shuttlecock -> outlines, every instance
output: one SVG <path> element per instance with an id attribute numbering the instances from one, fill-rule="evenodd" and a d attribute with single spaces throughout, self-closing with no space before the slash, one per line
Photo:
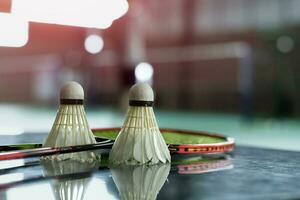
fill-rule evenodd
<path id="1" fill-rule="evenodd" d="M 166 144 L 159 130 L 153 110 L 153 106 L 154 96 L 152 88 L 148 84 L 142 83 L 138 83 L 131 87 L 129 94 L 129 107 L 125 119 L 125 121 L 116 139 L 109 156 L 110 163 L 115 164 L 122 164 L 122 163 L 135 165 L 142 164 L 153 164 L 171 162 L 170 153 Z"/>
<path id="2" fill-rule="evenodd" d="M 120 196 L 122 200 L 155 200 L 160 190 L 164 184 L 168 176 L 170 169 L 170 164 L 146 165 L 135 166 L 129 165 L 121 165 L 115 168 L 111 168 L 112 177 L 118 189 Z"/>
<path id="3" fill-rule="evenodd" d="M 53 126 L 44 144 L 45 147 L 57 147 L 77 145 L 91 144 L 96 143 L 96 141 L 90 128 L 89 128 L 86 116 L 83 105 L 84 97 L 84 91 L 81 85 L 75 82 L 69 82 L 61 88 L 60 95 L 60 104 L 58 112 Z M 69 159 L 83 161 L 92 161 L 98 157 L 95 153 L 90 151 L 85 151 L 87 152 L 70 153 L 51 156 L 46 158 L 56 159 L 60 160 L 64 160 Z"/>
<path id="4" fill-rule="evenodd" d="M 55 177 L 51 183 L 52 189 L 56 200 L 81 200 L 85 199 L 85 192 L 89 184 L 91 177 L 92 172 L 97 170 L 100 164 L 101 163 L 95 161 L 90 163 L 84 164 L 81 162 L 70 160 L 59 161 L 57 160 L 43 160 L 41 163 L 43 167 L 43 172 L 45 177 Z M 68 176 L 68 178 L 65 177 Z"/>

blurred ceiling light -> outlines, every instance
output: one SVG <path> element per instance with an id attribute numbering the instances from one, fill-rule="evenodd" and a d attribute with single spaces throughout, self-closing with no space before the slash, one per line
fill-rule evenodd
<path id="1" fill-rule="evenodd" d="M 153 66 L 151 64 L 144 62 L 142 62 L 138 64 L 135 69 L 135 77 L 137 82 L 150 82 L 150 83 L 152 82 L 153 72 Z"/>
<path id="2" fill-rule="evenodd" d="M 293 39 L 289 36 L 281 36 L 277 39 L 276 43 L 277 49 L 282 53 L 288 53 L 292 51 L 294 47 L 294 43 Z"/>
<path id="3" fill-rule="evenodd" d="M 96 54 L 100 52 L 103 48 L 104 46 L 104 42 L 102 38 L 98 35 L 92 34 L 94 35 L 91 35 L 87 36 L 85 40 L 84 45 L 86 51 L 92 54 Z"/>
<path id="4" fill-rule="evenodd" d="M 11 47 L 21 47 L 25 45 L 28 41 L 28 30 L 29 26 L 27 21 L 23 20 L 16 16 L 12 14 L 6 13 L 0 13 L 0 46 Z"/>
<path id="5" fill-rule="evenodd" d="M 128 2 L 124 0 L 68 0 L 25 0 L 13 0 L 12 5 L 12 13 L 13 13 L 29 21 L 36 22 L 75 26 L 91 28 L 99 28 L 104 29 L 110 27 L 113 21 L 119 18 L 127 12 L 128 8 Z"/>

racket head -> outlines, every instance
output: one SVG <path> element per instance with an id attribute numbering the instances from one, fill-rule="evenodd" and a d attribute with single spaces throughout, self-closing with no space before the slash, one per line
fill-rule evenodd
<path id="1" fill-rule="evenodd" d="M 160 129 L 161 132 L 168 146 L 171 153 L 176 154 L 194 154 L 198 155 L 207 154 L 226 154 L 231 152 L 234 150 L 235 142 L 233 138 L 228 137 L 217 134 L 215 134 L 204 132 L 170 129 Z M 118 128 L 97 128 L 92 130 L 97 140 L 101 140 L 101 139 L 105 140 L 109 139 L 114 141 L 120 130 L 119 126 Z"/>
<path id="2" fill-rule="evenodd" d="M 233 138 L 227 137 L 221 135 L 204 132 L 189 131 L 185 130 L 165 129 L 160 129 L 161 132 L 172 154 L 193 154 L 197 155 L 212 154 L 226 154 L 232 152 L 234 148 L 235 143 Z M 112 143 L 118 135 L 120 128 L 101 128 L 91 129 L 98 143 Z M 6 145 L 0 147 L 0 152 L 5 152 L 15 150 L 20 150 L 33 149 L 43 146 L 40 144 L 20 144 L 16 145 Z"/>

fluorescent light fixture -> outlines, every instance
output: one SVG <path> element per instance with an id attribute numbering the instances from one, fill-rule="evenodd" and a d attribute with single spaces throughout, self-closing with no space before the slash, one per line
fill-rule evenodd
<path id="1" fill-rule="evenodd" d="M 27 21 L 23 20 L 16 16 L 12 14 L 6 13 L 0 13 L 0 46 L 9 47 L 21 47 L 25 45 L 28 41 L 28 32 L 29 26 Z"/>
<path id="2" fill-rule="evenodd" d="M 115 19 L 117 19 L 126 13 L 128 9 L 128 2 L 125 0 L 41 0 L 13 0 L 12 3 L 12 13 L 13 13 L 29 21 L 36 22 L 55 24 L 74 26 L 84 27 L 91 28 L 99 28 L 104 29 L 109 27 Z"/>

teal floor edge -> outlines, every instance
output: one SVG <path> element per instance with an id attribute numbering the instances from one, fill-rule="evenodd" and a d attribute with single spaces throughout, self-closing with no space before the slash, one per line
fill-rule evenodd
<path id="1" fill-rule="evenodd" d="M 221 134 L 235 138 L 237 145 L 243 145 L 279 149 L 300 151 L 300 119 L 291 119 L 279 120 L 267 118 L 254 118 L 250 121 L 245 121 L 239 114 L 225 114 L 203 113 L 179 112 L 168 112 L 155 110 L 157 120 L 160 127 L 167 128 L 200 131 L 204 131 Z M 36 107 L 20 105 L 2 105 L 0 107 L 0 135 L 17 135 L 26 132 L 47 132 L 50 130 L 56 114 L 56 108 L 52 108 Z M 109 108 L 95 108 L 86 112 L 90 126 L 93 128 L 112 127 L 121 126 L 123 122 L 124 114 Z"/>

